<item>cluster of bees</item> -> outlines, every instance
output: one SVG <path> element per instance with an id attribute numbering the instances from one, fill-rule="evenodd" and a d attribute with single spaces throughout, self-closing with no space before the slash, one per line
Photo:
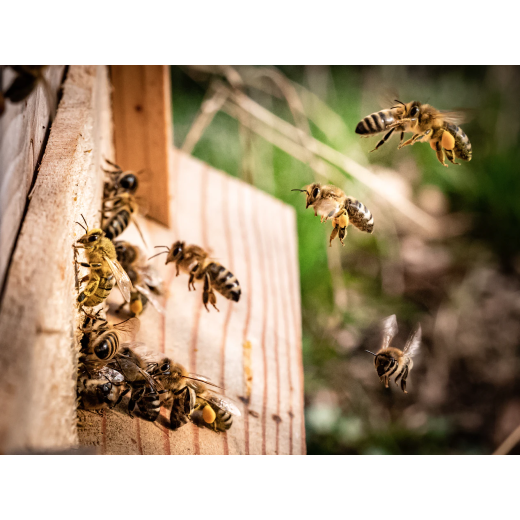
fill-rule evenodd
<path id="1" fill-rule="evenodd" d="M 107 160 L 114 170 L 105 170 L 107 177 L 104 188 L 103 211 L 103 224 L 101 228 L 89 229 L 86 221 L 78 223 L 86 232 L 73 246 L 84 251 L 87 262 L 76 262 L 90 271 L 79 283 L 84 284 L 76 300 L 85 317 L 81 326 L 81 350 L 77 389 L 80 407 L 90 410 L 99 410 L 116 406 L 129 394 L 128 413 L 132 416 L 137 405 L 141 418 L 150 421 L 157 421 L 162 405 L 169 410 L 169 425 L 173 431 L 190 421 L 198 425 L 218 431 L 225 431 L 231 427 L 234 416 L 242 415 L 233 401 L 212 389 L 216 386 L 206 377 L 189 373 L 183 366 L 135 341 L 140 325 L 139 317 L 149 302 L 160 312 L 164 312 L 160 301 L 162 281 L 155 269 L 149 264 L 142 249 L 126 241 L 114 241 L 129 225 L 138 209 L 135 195 L 138 185 L 136 173 L 125 171 Z M 175 263 L 178 276 L 181 270 L 189 275 L 188 289 L 195 289 L 195 281 L 203 282 L 203 303 L 209 312 L 208 303 L 218 310 L 215 291 L 238 303 L 241 291 L 238 280 L 228 269 L 211 259 L 206 251 L 198 246 L 176 241 L 171 248 L 165 246 L 166 263 Z M 128 304 L 132 317 L 115 325 L 109 323 L 104 315 L 104 303 L 116 283 L 125 301 L 118 310 Z M 93 308 L 100 306 L 96 313 Z"/>
<path id="2" fill-rule="evenodd" d="M 355 132 L 365 138 L 383 132 L 387 132 L 372 151 L 379 149 L 396 132 L 400 132 L 400 142 L 398 149 L 420 142 L 428 142 L 442 165 L 447 167 L 445 156 L 451 163 L 461 165 L 454 160 L 470 161 L 472 157 L 472 148 L 468 137 L 458 125 L 464 120 L 464 112 L 439 111 L 430 105 L 414 101 L 407 103 L 395 100 L 396 105 L 367 116 L 358 123 Z M 349 223 L 363 232 L 372 233 L 374 228 L 373 216 L 366 206 L 337 187 L 313 183 L 295 191 L 306 193 L 306 208 L 313 207 L 315 216 L 320 216 L 322 224 L 331 218 L 333 228 L 329 241 L 329 247 L 337 235 L 343 246 Z M 417 354 L 421 343 L 421 328 L 419 324 L 411 334 L 403 350 L 389 346 L 397 331 L 396 315 L 383 319 L 381 348 L 377 354 L 367 351 L 374 356 L 375 367 L 381 382 L 388 388 L 389 379 L 393 377 L 396 384 L 400 384 L 402 391 L 406 394 L 406 380 L 413 366 L 412 357 Z M 403 143 L 405 132 L 413 132 L 412 137 Z"/>
<path id="3" fill-rule="evenodd" d="M 142 249 L 126 241 L 114 241 L 129 225 L 138 209 L 135 194 L 138 184 L 136 173 L 124 171 L 108 160 L 113 170 L 105 170 L 107 177 L 105 184 L 101 228 L 89 229 L 84 219 L 85 234 L 75 243 L 75 248 L 83 249 L 88 261 L 78 263 L 90 271 L 80 282 L 85 284 L 76 299 L 83 312 L 80 364 L 77 389 L 80 404 L 84 409 L 97 410 L 116 407 L 129 393 L 128 412 L 132 416 L 137 405 L 142 419 L 157 421 L 162 405 L 169 410 L 169 426 L 174 431 L 189 421 L 218 432 L 229 430 L 235 416 L 240 416 L 240 411 L 231 399 L 216 392 L 212 383 L 205 377 L 189 373 L 183 366 L 135 341 L 140 322 L 138 317 L 150 302 L 159 312 L 164 312 L 160 301 L 162 281 Z M 416 101 L 405 103 L 396 100 L 396 105 L 365 117 L 357 126 L 356 132 L 364 137 L 388 131 L 372 151 L 379 149 L 395 131 L 402 133 L 399 148 L 427 140 L 443 166 L 445 157 L 454 164 L 456 158 L 466 161 L 471 159 L 471 145 L 466 135 L 456 124 L 461 121 L 459 113 L 444 112 Z M 241 290 L 238 280 L 228 269 L 212 259 L 203 248 L 178 240 L 171 247 L 157 246 L 165 249 L 155 255 L 166 254 L 166 264 L 175 263 L 177 276 L 181 271 L 189 275 L 188 290 L 195 290 L 195 282 L 203 282 L 203 305 L 209 311 L 208 303 L 218 311 L 215 291 L 233 302 L 239 302 Z M 295 191 L 306 193 L 306 208 L 312 207 L 323 223 L 330 219 L 332 223 L 329 246 L 337 236 L 343 246 L 349 223 L 365 233 L 373 233 L 374 217 L 365 205 L 335 186 L 313 183 Z M 412 358 L 418 352 L 421 342 L 421 326 L 417 326 L 410 336 L 403 350 L 389 346 L 397 331 L 397 316 L 393 315 L 383 320 L 381 349 L 376 353 L 371 352 L 380 381 L 387 387 L 392 376 L 405 394 L 407 379 L 413 366 Z M 114 325 L 107 321 L 102 308 L 94 312 L 95 307 L 102 306 L 116 283 L 125 300 L 119 310 L 127 304 L 133 317 Z M 405 132 L 413 132 L 413 136 L 403 143 Z"/>

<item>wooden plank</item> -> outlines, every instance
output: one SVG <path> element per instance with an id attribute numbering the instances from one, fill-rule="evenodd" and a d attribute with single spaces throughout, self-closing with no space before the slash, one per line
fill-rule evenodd
<path id="1" fill-rule="evenodd" d="M 5 274 L 23 215 L 28 194 L 32 183 L 35 170 L 49 127 L 51 109 L 42 86 L 38 85 L 25 101 L 18 103 L 6 102 L 5 112 L 0 118 L 0 290 L 3 284 Z M 56 104 L 59 89 L 65 66 L 49 66 L 44 73 Z M 3 71 L 0 90 L 4 91 L 8 88 L 15 77 L 15 72 L 6 67 Z"/>
<path id="2" fill-rule="evenodd" d="M 117 410 L 104 412 L 102 416 L 80 410 L 82 425 L 78 430 L 80 444 L 98 447 L 102 453 L 186 454 L 305 454 L 303 395 L 303 371 L 301 361 L 301 331 L 295 210 L 276 199 L 181 152 L 173 153 L 172 186 L 176 195 L 171 207 L 171 231 L 146 218 L 140 220 L 148 245 L 170 245 L 178 239 L 197 244 L 212 251 L 212 256 L 233 272 L 241 282 L 242 294 L 240 302 L 234 303 L 217 294 L 219 311 L 206 312 L 202 304 L 202 291 L 188 292 L 186 274 L 176 277 L 174 265 L 164 266 L 164 256 L 153 260 L 166 282 L 166 313 L 163 317 L 149 307 L 141 317 L 141 329 L 137 339 L 186 366 L 191 371 L 205 375 L 224 388 L 226 395 L 238 401 L 242 414 L 227 433 L 218 433 L 189 424 L 174 432 L 164 428 L 167 413 L 163 409 L 160 424 L 129 418 L 124 403 Z M 252 388 L 249 404 L 245 405 L 241 400 L 247 393 L 243 346 L 245 341 L 251 342 Z M 132 225 L 121 237 L 137 244 L 142 244 Z M 113 294 L 113 306 L 118 305 L 117 294 Z"/>
<path id="3" fill-rule="evenodd" d="M 76 421 L 76 388 L 77 352 L 74 337 L 78 322 L 72 243 L 83 233 L 75 223 L 83 213 L 91 225 L 99 223 L 99 212 L 102 193 L 102 157 L 113 157 L 112 134 L 108 74 L 107 67 L 71 66 L 64 84 L 64 91 L 35 184 L 34 190 L 12 260 L 0 309 L 0 364 L 2 371 L 0 382 L 0 451 L 5 453 L 20 449 L 64 448 L 77 444 Z"/>
<path id="4" fill-rule="evenodd" d="M 168 181 L 170 158 L 170 149 L 173 143 L 172 132 L 170 75 L 169 66 L 111 66 L 113 89 L 113 108 L 116 161 L 123 169 L 144 170 L 140 178 L 139 196 L 148 216 L 165 225 L 169 224 L 170 190 Z"/>

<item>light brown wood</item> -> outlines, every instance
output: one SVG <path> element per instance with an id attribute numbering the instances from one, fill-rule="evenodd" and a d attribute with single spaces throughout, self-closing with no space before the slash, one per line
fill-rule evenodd
<path id="1" fill-rule="evenodd" d="M 173 144 L 172 131 L 170 76 L 169 66 L 111 66 L 113 89 L 113 108 L 116 161 L 124 170 L 144 171 L 139 177 L 140 183 L 139 196 L 146 215 L 165 225 L 169 223 L 170 186 L 168 182 L 170 149 Z"/>
<path id="2" fill-rule="evenodd" d="M 64 66 L 49 66 L 44 73 L 54 100 L 54 107 L 50 107 L 43 88 L 40 83 L 24 102 L 16 103 L 6 102 L 5 112 L 0 118 L 0 290 L 2 286 L 6 271 L 23 215 L 28 195 L 40 154 L 49 126 L 51 108 L 55 108 L 58 92 L 64 72 Z M 6 67 L 3 71 L 1 90 L 5 92 L 15 77 L 15 72 Z"/>
<path id="3" fill-rule="evenodd" d="M 137 339 L 159 352 L 163 352 L 193 372 L 205 375 L 224 388 L 225 395 L 236 400 L 242 412 L 227 433 L 218 433 L 189 424 L 174 432 L 165 428 L 166 410 L 158 424 L 127 416 L 125 400 L 117 409 L 99 414 L 83 411 L 78 412 L 82 423 L 78 430 L 80 444 L 99 448 L 101 453 L 120 454 L 305 454 L 303 395 L 303 372 L 301 354 L 301 330 L 295 210 L 280 201 L 177 150 L 174 154 L 172 183 L 175 195 L 171 208 L 171 231 L 146 218 L 140 220 L 152 256 L 154 245 L 170 245 L 178 239 L 197 244 L 212 251 L 212 256 L 236 275 L 241 285 L 243 295 L 237 304 L 217 294 L 218 311 L 206 312 L 202 304 L 202 288 L 188 292 L 188 275 L 175 276 L 175 265 L 164 266 L 165 254 L 152 261 L 164 277 L 166 288 L 166 314 L 162 316 L 149 306 L 141 316 L 141 329 Z M 134 227 L 130 226 L 121 237 L 144 247 Z M 250 341 L 251 372 L 245 369 L 250 351 L 243 344 Z M 114 307 L 119 304 L 119 295 L 114 290 L 110 297 Z M 248 393 L 248 382 L 251 390 L 249 406 L 240 401 Z"/>
<path id="4" fill-rule="evenodd" d="M 107 67 L 71 66 L 64 84 L 63 96 L 56 116 L 10 267 L 0 313 L 0 449 L 3 453 L 21 449 L 66 448 L 77 444 L 76 421 L 76 377 L 77 355 L 74 338 L 77 325 L 77 314 L 73 251 L 72 244 L 83 232 L 75 223 L 83 213 L 91 225 L 98 223 L 102 192 L 102 157 L 113 157 L 112 134 L 108 74 Z"/>

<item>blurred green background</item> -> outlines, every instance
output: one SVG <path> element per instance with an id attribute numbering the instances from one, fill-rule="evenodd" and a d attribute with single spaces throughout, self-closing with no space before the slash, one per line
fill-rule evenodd
<path id="1" fill-rule="evenodd" d="M 330 180 L 363 203 L 375 214 L 375 233 L 369 236 L 349 226 L 344 249 L 337 241 L 328 248 L 329 224 L 321 226 L 310 210 L 305 211 L 304 195 L 290 192 L 315 180 L 312 168 L 249 130 L 224 111 L 218 111 L 191 151 L 195 156 L 279 198 L 297 210 L 302 303 L 307 445 L 310 454 L 491 454 L 520 424 L 520 242 L 517 231 L 520 223 L 519 67 L 483 66 L 288 66 L 280 67 L 171 67 L 175 145 L 181 148 L 206 96 L 212 80 L 236 88 L 287 122 L 309 128 L 312 136 L 372 171 L 389 185 L 387 197 L 382 197 L 345 173 L 330 169 Z M 418 100 L 444 110 L 470 109 L 470 121 L 461 125 L 473 144 L 473 161 L 443 168 L 428 144 L 419 143 L 397 151 L 398 137 L 393 137 L 377 152 L 369 153 L 383 134 L 362 140 L 353 130 L 364 116 L 389 106 L 396 95 L 404 102 Z M 396 313 L 400 331 L 393 343 L 401 348 L 416 321 L 422 324 L 423 344 L 408 381 L 408 395 L 392 384 L 387 390 L 379 382 L 371 357 L 363 349 L 378 350 L 378 320 Z M 419 208 L 433 218 L 438 228 L 435 233 L 428 232 L 392 206 L 393 192 L 407 197 Z"/>

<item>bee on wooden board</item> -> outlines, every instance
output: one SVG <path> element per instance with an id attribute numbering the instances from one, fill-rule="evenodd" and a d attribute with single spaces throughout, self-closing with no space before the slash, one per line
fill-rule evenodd
<path id="1" fill-rule="evenodd" d="M 457 158 L 466 161 L 470 161 L 472 157 L 472 148 L 468 137 L 458 125 L 464 121 L 465 115 L 461 112 L 440 111 L 428 104 L 423 104 L 417 101 L 406 103 L 396 100 L 397 104 L 388 109 L 381 110 L 367 116 L 358 123 L 355 132 L 364 137 L 388 131 L 371 152 L 376 150 L 384 144 L 395 131 L 400 132 L 400 142 L 398 149 L 415 143 L 420 140 L 424 142 L 429 141 L 431 147 L 435 152 L 440 163 L 444 166 L 448 166 L 445 162 L 444 157 L 454 164 L 461 164 L 454 161 Z M 413 132 L 413 136 L 403 143 L 404 132 Z"/>
<path id="2" fill-rule="evenodd" d="M 161 254 L 167 254 L 166 264 L 173 262 L 176 264 L 176 275 L 178 276 L 181 270 L 189 275 L 188 287 L 190 291 L 195 289 L 194 281 L 203 281 L 203 302 L 206 309 L 209 313 L 208 302 L 218 311 L 214 289 L 226 298 L 235 302 L 239 301 L 241 293 L 241 289 L 237 278 L 226 268 L 219 263 L 209 258 L 209 254 L 203 249 L 196 245 L 187 245 L 182 241 L 177 241 L 172 245 L 171 249 L 166 246 L 156 246 L 166 248 L 166 250 L 156 254 L 152 258 Z"/>
<path id="3" fill-rule="evenodd" d="M 164 309 L 157 298 L 157 296 L 162 294 L 162 279 L 154 268 L 148 262 L 146 258 L 146 253 L 140 248 L 126 241 L 115 241 L 114 244 L 116 251 L 118 260 L 128 275 L 133 285 L 134 290 L 131 291 L 130 312 L 135 316 L 140 315 L 146 307 L 149 301 L 159 313 L 164 313 Z M 128 302 L 124 302 L 115 312 L 119 312 Z"/>
<path id="4" fill-rule="evenodd" d="M 334 238 L 339 235 L 340 242 L 344 247 L 344 239 L 347 233 L 347 225 L 351 224 L 360 230 L 369 233 L 373 233 L 374 223 L 373 216 L 366 206 L 353 197 L 346 196 L 344 192 L 336 186 L 330 185 L 322 185 L 319 183 L 313 183 L 301 189 L 297 189 L 291 190 L 306 193 L 306 209 L 310 206 L 315 210 L 315 216 L 320 216 L 322 223 L 332 218 L 332 224 L 333 228 L 329 241 L 330 247 Z"/>
<path id="5" fill-rule="evenodd" d="M 383 320 L 382 327 L 382 344 L 381 348 L 377 354 L 367 351 L 374 356 L 374 361 L 376 370 L 381 382 L 388 388 L 389 379 L 393 376 L 397 385 L 401 378 L 401 390 L 407 394 L 406 387 L 407 378 L 413 367 L 412 357 L 416 355 L 421 345 L 421 327 L 419 323 L 410 335 L 403 350 L 390 346 L 391 341 L 398 331 L 397 323 L 395 314 Z"/>
<path id="6" fill-rule="evenodd" d="M 77 242 L 74 246 L 77 249 L 84 248 L 88 262 L 78 262 L 82 266 L 90 268 L 90 273 L 80 281 L 88 281 L 85 287 L 80 293 L 77 300 L 82 307 L 94 307 L 104 302 L 116 282 L 125 300 L 129 302 L 133 287 L 130 279 L 117 260 L 115 248 L 111 240 L 106 237 L 102 229 L 96 228 L 88 230 L 88 226 L 83 216 L 86 227 L 77 222 L 86 232 Z"/>
<path id="7" fill-rule="evenodd" d="M 0 92 L 0 116 L 5 111 L 5 100 L 9 100 L 12 103 L 19 103 L 28 98 L 31 93 L 35 91 L 39 82 L 42 85 L 51 113 L 54 113 L 54 101 L 51 89 L 43 73 L 47 66 L 35 65 L 11 65 L 10 67 L 17 75 L 4 93 Z"/>
<path id="8" fill-rule="evenodd" d="M 93 316 L 86 313 L 86 319 L 82 328 L 83 336 L 81 341 L 84 363 L 88 366 L 97 366 L 106 364 L 117 355 L 122 344 L 134 341 L 136 335 L 140 328 L 140 321 L 136 318 L 129 318 L 129 319 L 114 325 L 110 324 L 106 319 L 100 318 L 99 313 Z"/>
<path id="9" fill-rule="evenodd" d="M 89 410 L 98 410 L 106 408 L 112 408 L 120 402 L 129 389 L 122 374 L 116 370 L 105 366 L 98 370 L 91 371 L 83 367 L 80 371 L 78 377 L 78 384 L 77 388 L 80 407 Z"/>

